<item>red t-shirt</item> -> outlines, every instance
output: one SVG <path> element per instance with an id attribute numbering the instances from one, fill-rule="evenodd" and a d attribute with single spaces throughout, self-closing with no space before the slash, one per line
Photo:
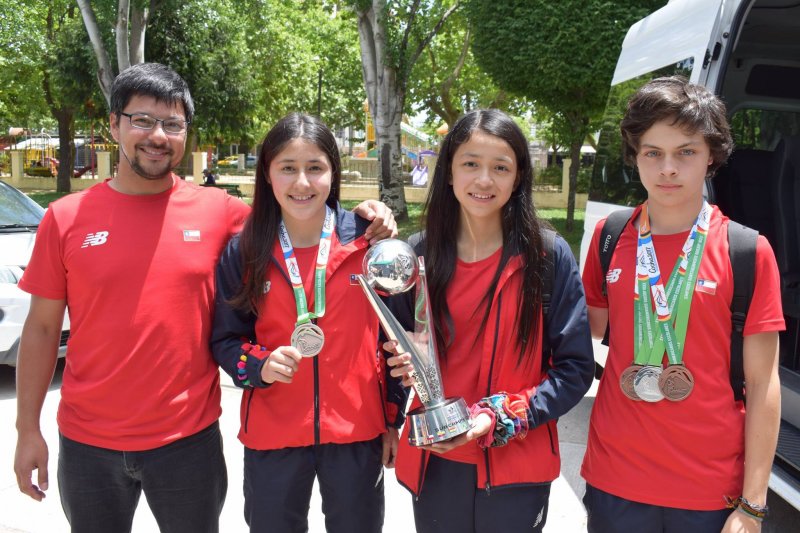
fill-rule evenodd
<path id="1" fill-rule="evenodd" d="M 591 486 L 626 499 L 654 505 L 696 510 L 714 510 L 724 508 L 723 496 L 741 495 L 743 478 L 745 413 L 743 404 L 734 400 L 729 380 L 731 319 L 732 273 L 728 252 L 727 227 L 728 219 L 715 207 L 692 301 L 683 357 L 683 362 L 695 378 L 695 388 L 686 400 L 679 402 L 665 400 L 655 403 L 633 401 L 624 396 L 619 386 L 619 375 L 633 360 L 634 289 L 637 239 L 637 229 L 629 222 L 621 236 L 611 259 L 608 275 L 602 272 L 597 251 L 601 222 L 595 230 L 583 275 L 588 306 L 608 309 L 611 326 L 608 359 L 591 415 L 587 448 L 581 474 Z M 785 326 L 779 295 L 780 281 L 773 253 L 765 238 L 759 237 L 757 245 L 755 287 L 743 335 L 783 330 Z M 662 276 L 670 274 L 689 231 L 671 235 L 654 235 L 653 240 Z M 608 299 L 602 297 L 601 284 L 604 275 L 608 281 Z"/>
<path id="2" fill-rule="evenodd" d="M 213 423 L 220 415 L 219 373 L 208 346 L 214 299 L 214 269 L 221 250 L 249 213 L 249 206 L 219 190 L 191 185 L 174 176 L 175 185 L 169 190 L 156 195 L 126 195 L 113 190 L 106 182 L 51 203 L 39 228 L 32 257 L 19 286 L 33 295 L 51 299 L 66 299 L 72 325 L 58 411 L 59 429 L 66 437 L 90 445 L 124 451 L 152 449 L 193 434 Z"/>
<path id="3" fill-rule="evenodd" d="M 457 259 L 455 272 L 446 292 L 448 305 L 451 313 L 455 333 L 453 341 L 440 361 L 443 378 L 443 387 L 447 397 L 463 397 L 468 405 L 472 405 L 486 395 L 486 384 L 478 383 L 482 357 L 480 352 L 484 343 L 484 330 L 481 326 L 488 303 L 482 301 L 498 267 L 502 251 L 502 247 L 489 257 L 470 263 Z M 445 459 L 475 464 L 482 460 L 483 453 L 474 441 L 442 454 Z"/>

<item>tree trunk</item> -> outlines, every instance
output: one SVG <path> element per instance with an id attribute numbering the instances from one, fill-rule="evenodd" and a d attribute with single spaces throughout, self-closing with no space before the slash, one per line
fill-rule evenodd
<path id="1" fill-rule="evenodd" d="M 67 193 L 71 192 L 71 184 L 70 180 L 73 174 L 74 167 L 75 153 L 74 135 L 75 131 L 74 124 L 74 111 L 69 108 L 62 107 L 61 109 L 52 111 L 58 122 L 59 143 L 58 156 L 59 162 L 58 173 L 56 182 L 57 188 L 57 192 L 63 193 Z"/>
<path id="2" fill-rule="evenodd" d="M 115 37 L 117 53 L 117 61 L 119 72 L 121 72 L 130 66 L 129 39 L 129 26 L 130 0 L 118 0 L 117 17 Z"/>
<path id="3" fill-rule="evenodd" d="M 396 73 L 386 58 L 387 36 L 386 30 L 381 23 L 386 5 L 385 0 L 373 0 L 371 7 L 358 12 L 358 25 L 363 77 L 370 111 L 374 122 L 379 163 L 379 188 L 380 198 L 393 212 L 398 221 L 407 220 L 408 215 L 402 178 L 401 153 L 400 151 L 402 110 L 404 102 L 404 96 L 398 89 L 396 82 Z"/>
<path id="4" fill-rule="evenodd" d="M 577 179 L 581 164 L 581 159 L 580 152 L 583 142 L 573 140 L 570 146 L 570 157 L 572 162 L 570 167 L 569 176 L 569 180 L 566 227 L 567 231 L 572 231 L 574 228 L 575 199 L 577 184 Z"/>
<path id="5" fill-rule="evenodd" d="M 145 62 L 144 50 L 146 29 L 149 19 L 149 15 L 151 11 L 151 5 L 140 8 L 134 6 L 131 12 L 130 19 L 130 47 L 129 52 L 131 65 L 139 64 Z"/>
<path id="6" fill-rule="evenodd" d="M 98 63 L 98 82 L 107 104 L 110 108 L 110 92 L 115 76 L 112 69 L 108 54 L 105 48 L 97 22 L 90 0 L 76 0 L 80 9 L 86 30 L 92 44 L 93 50 Z"/>
<path id="7" fill-rule="evenodd" d="M 395 101 L 393 105 L 387 105 L 388 111 L 375 116 L 376 132 L 376 144 L 378 148 L 380 173 L 379 190 L 381 201 L 391 208 L 398 222 L 408 220 L 408 215 L 402 170 L 401 133 L 402 107 Z M 394 95 L 387 95 L 390 101 Z M 379 129 L 378 123 L 383 124 Z"/>

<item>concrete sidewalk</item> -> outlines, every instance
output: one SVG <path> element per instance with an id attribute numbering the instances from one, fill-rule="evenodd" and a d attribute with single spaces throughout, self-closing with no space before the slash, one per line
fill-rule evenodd
<path id="1" fill-rule="evenodd" d="M 14 388 L 14 370 L 8 367 L 0 367 L 0 418 L 3 428 L 0 439 L 0 533 L 57 533 L 70 531 L 61 509 L 56 481 L 57 449 L 57 431 L 55 415 L 59 399 L 60 370 L 44 404 L 42 419 L 43 432 L 50 448 L 50 488 L 44 501 L 39 503 L 21 494 L 18 490 L 13 470 L 13 460 L 16 438 L 14 423 L 16 416 L 16 396 Z M 559 422 L 560 439 L 562 458 L 562 474 L 553 484 L 548 518 L 545 531 L 552 533 L 576 533 L 585 531 L 585 512 L 580 501 L 585 487 L 578 474 L 585 446 L 589 412 L 594 398 L 594 387 L 581 403 Z M 225 454 L 228 467 L 229 489 L 221 520 L 223 533 L 237 533 L 248 531 L 243 518 L 242 469 L 243 448 L 236 438 L 239 426 L 239 403 L 242 391 L 228 385 L 229 377 L 222 375 L 223 389 L 222 394 L 223 414 L 220 422 L 225 442 Z M 386 512 L 384 533 L 405 533 L 414 531 L 410 494 L 396 482 L 393 470 L 386 470 Z M 157 533 L 158 527 L 143 497 L 135 518 L 133 532 L 138 533 Z M 316 488 L 311 502 L 310 533 L 324 533 L 324 518 L 321 512 L 321 501 Z"/>

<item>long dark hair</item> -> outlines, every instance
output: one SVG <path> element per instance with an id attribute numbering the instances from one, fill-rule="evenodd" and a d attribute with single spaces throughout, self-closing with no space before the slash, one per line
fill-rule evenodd
<path id="1" fill-rule="evenodd" d="M 475 130 L 503 139 L 514 151 L 517 162 L 517 186 L 502 211 L 503 250 L 498 268 L 482 301 L 485 308 L 480 328 L 484 329 L 489 316 L 490 307 L 501 273 L 511 257 L 520 255 L 523 263 L 521 292 L 517 295 L 518 309 L 515 320 L 520 364 L 535 346 L 539 323 L 542 287 L 541 271 L 543 248 L 541 232 L 542 226 L 536 215 L 532 197 L 533 173 L 527 142 L 523 133 L 512 119 L 499 110 L 488 109 L 473 111 L 460 118 L 444 139 L 423 213 L 426 231 L 425 248 L 424 252 L 432 310 L 438 347 L 443 355 L 453 336 L 451 315 L 447 305 L 446 291 L 456 267 L 460 205 L 451 184 L 453 158 L 458 147 L 467 142 Z"/>
<path id="2" fill-rule="evenodd" d="M 252 210 L 245 223 L 240 236 L 240 247 L 243 263 L 242 285 L 240 289 L 229 302 L 235 308 L 255 313 L 259 301 L 263 296 L 263 283 L 271 261 L 273 246 L 277 238 L 279 225 L 281 220 L 281 208 L 268 181 L 270 164 L 290 141 L 300 138 L 317 146 L 328 158 L 332 173 L 331 188 L 326 204 L 335 209 L 339 199 L 341 176 L 341 164 L 338 147 L 335 138 L 327 126 L 316 117 L 297 113 L 292 113 L 280 119 L 267 134 L 262 143 L 256 167 L 255 189 Z"/>

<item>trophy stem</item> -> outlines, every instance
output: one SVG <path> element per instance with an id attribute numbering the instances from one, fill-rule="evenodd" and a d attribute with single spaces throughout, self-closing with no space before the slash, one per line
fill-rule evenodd
<path id="1" fill-rule="evenodd" d="M 439 376 L 430 376 L 425 370 L 427 366 L 423 363 L 424 359 L 420 354 L 417 348 L 408 337 L 404 329 L 367 281 L 364 276 L 359 274 L 356 277 L 367 298 L 377 315 L 384 331 L 389 339 L 397 342 L 403 350 L 411 355 L 412 363 L 415 367 L 414 378 L 414 385 L 418 395 L 423 404 L 433 407 L 438 406 L 444 403 L 444 398 L 430 398 L 429 391 L 442 391 L 441 383 L 432 383 L 430 379 L 437 379 Z"/>

